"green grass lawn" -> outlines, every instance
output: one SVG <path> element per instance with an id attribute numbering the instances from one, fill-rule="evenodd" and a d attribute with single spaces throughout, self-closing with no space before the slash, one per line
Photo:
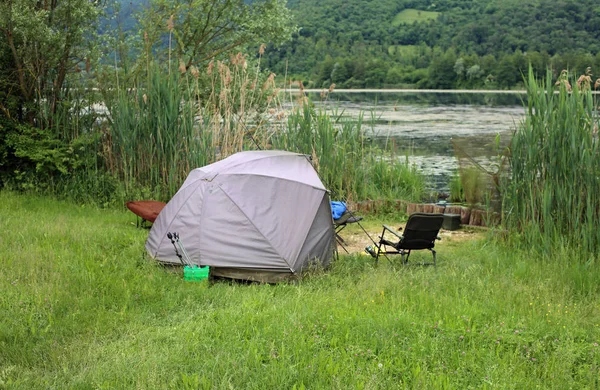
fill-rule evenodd
<path id="1" fill-rule="evenodd" d="M 396 15 L 392 23 L 393 26 L 397 26 L 403 23 L 412 23 L 436 19 L 440 12 L 427 11 L 423 11 L 414 9 L 405 9 Z"/>
<path id="2" fill-rule="evenodd" d="M 0 191 L 0 388 L 162 389 L 231 388 L 281 389 L 498 388 L 591 389 L 600 387 L 600 272 L 593 262 L 584 263 L 564 251 L 549 261 L 483 240 L 439 243 L 438 267 L 391 267 L 386 261 L 375 266 L 370 258 L 360 255 L 341 257 L 328 272 L 312 274 L 296 284 L 270 285 L 184 282 L 181 273 L 165 270 L 143 256 L 147 230 L 135 228 L 135 216 L 127 211 L 104 210 Z"/>

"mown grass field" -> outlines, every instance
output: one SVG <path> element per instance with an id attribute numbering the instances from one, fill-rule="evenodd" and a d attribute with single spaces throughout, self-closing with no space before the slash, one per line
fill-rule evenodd
<path id="1" fill-rule="evenodd" d="M 405 9 L 396 15 L 392 23 L 393 26 L 397 26 L 403 23 L 412 23 L 436 19 L 440 12 L 428 11 L 424 11 L 413 9 Z"/>
<path id="2" fill-rule="evenodd" d="M 582 262 L 565 250 L 548 260 L 531 253 L 517 252 L 486 239 L 439 242 L 439 267 L 391 267 L 386 261 L 375 266 L 370 258 L 358 255 L 341 257 L 328 272 L 316 273 L 295 284 L 270 285 L 184 282 L 180 273 L 166 270 L 144 258 L 143 247 L 148 231 L 136 228 L 134 215 L 124 210 L 102 210 L 41 198 L 0 192 L 0 388 L 148 389 L 275 388 L 289 389 L 494 388 L 592 389 L 600 387 L 600 293 L 598 264 Z M 371 218 L 366 225 L 383 222 Z"/>

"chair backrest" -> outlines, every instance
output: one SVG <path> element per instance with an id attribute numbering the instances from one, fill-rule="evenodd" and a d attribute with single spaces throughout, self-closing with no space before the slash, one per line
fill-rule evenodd
<path id="1" fill-rule="evenodd" d="M 443 223 L 443 214 L 425 213 L 415 213 L 410 215 L 406 225 L 403 231 L 403 237 L 399 244 L 399 249 L 430 249 L 434 247 L 436 239 Z"/>

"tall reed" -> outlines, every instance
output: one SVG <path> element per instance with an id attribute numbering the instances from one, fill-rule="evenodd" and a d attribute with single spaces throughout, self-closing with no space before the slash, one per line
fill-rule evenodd
<path id="1" fill-rule="evenodd" d="M 240 151 L 272 148 L 309 154 L 324 183 L 338 199 L 354 200 L 390 198 L 414 199 L 420 197 L 424 187 L 423 178 L 402 159 L 395 158 L 391 150 L 382 150 L 371 145 L 364 135 L 363 118 L 348 118 L 313 107 L 302 92 L 300 105 L 289 102 L 284 105 L 275 83 L 275 75 L 262 73 L 258 64 L 250 65 L 242 53 L 230 57 L 229 61 L 213 61 L 202 71 L 194 67 L 180 66 L 179 72 L 163 72 L 156 64 L 149 63 L 146 74 L 133 88 L 121 89 L 116 99 L 109 105 L 111 121 L 105 140 L 105 158 L 108 169 L 125 183 L 125 194 L 137 194 L 141 186 L 154 198 L 168 200 L 177 190 L 191 169 L 212 163 Z"/>
<path id="2" fill-rule="evenodd" d="M 316 108 L 303 99 L 302 106 L 291 111 L 287 120 L 287 127 L 271 137 L 273 147 L 312 155 L 314 165 L 324 183 L 332 192 L 332 196 L 341 199 L 358 201 L 368 199 L 402 199 L 415 200 L 422 197 L 424 190 L 424 177 L 404 158 L 396 156 L 391 143 L 382 148 L 375 146 L 365 135 L 365 125 L 362 114 L 355 118 L 348 118 L 337 112 L 327 112 L 324 107 Z"/>
<path id="3" fill-rule="evenodd" d="M 109 106 L 111 121 L 106 139 L 105 156 L 108 169 L 125 183 L 125 193 L 134 194 L 139 186 L 146 188 L 154 198 L 168 200 L 177 190 L 192 169 L 206 165 L 248 148 L 264 148 L 267 144 L 262 114 L 275 95 L 273 77 L 266 77 L 263 84 L 260 73 L 249 73 L 245 56 L 239 53 L 226 61 L 210 62 L 202 75 L 196 67 L 185 68 L 180 66 L 179 72 L 166 72 L 155 63 L 149 62 L 146 73 L 136 81 L 134 88 L 122 88 L 117 97 Z"/>
<path id="4" fill-rule="evenodd" d="M 164 198 L 173 192 L 180 181 L 191 169 L 203 163 L 199 151 L 201 144 L 192 120 L 195 114 L 193 103 L 186 100 L 179 83 L 179 76 L 175 74 L 164 74 L 156 67 L 150 67 L 143 84 L 139 82 L 135 88 L 120 90 L 117 100 L 109 104 L 111 123 L 106 139 L 107 145 L 106 161 L 109 170 L 120 177 L 124 184 L 126 192 L 132 192 L 134 187 L 141 186 L 148 187 L 153 195 L 158 198 Z"/>
<path id="5" fill-rule="evenodd" d="M 589 253 L 596 253 L 600 247 L 600 166 L 598 132 L 598 116 L 595 106 L 595 97 L 591 92 L 590 83 L 570 86 L 564 72 L 558 83 L 557 93 L 549 71 L 545 81 L 536 80 L 530 67 L 526 84 L 528 101 L 526 118 L 515 133 L 510 148 L 511 153 L 510 162 L 512 177 L 505 183 L 504 196 L 504 207 L 507 225 L 519 233 L 525 243 L 549 252 L 557 246 L 567 246 Z"/>

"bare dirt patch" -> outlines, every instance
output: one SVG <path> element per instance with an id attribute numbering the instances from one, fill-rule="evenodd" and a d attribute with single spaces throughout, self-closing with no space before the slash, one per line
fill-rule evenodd
<path id="1" fill-rule="evenodd" d="M 344 246 L 349 254 L 355 254 L 364 252 L 365 248 L 370 245 L 373 245 L 373 241 L 378 242 L 382 231 L 382 225 L 371 223 L 354 224 L 350 225 L 339 233 L 344 241 Z M 443 246 L 461 242 L 483 238 L 486 233 L 486 229 L 465 226 L 455 231 L 441 230 L 439 236 L 442 240 L 436 246 Z M 400 235 L 406 223 L 385 223 L 390 227 L 397 229 Z M 342 247 L 338 244 L 338 250 L 340 254 L 347 254 Z M 386 233 L 386 239 L 394 237 Z"/>

